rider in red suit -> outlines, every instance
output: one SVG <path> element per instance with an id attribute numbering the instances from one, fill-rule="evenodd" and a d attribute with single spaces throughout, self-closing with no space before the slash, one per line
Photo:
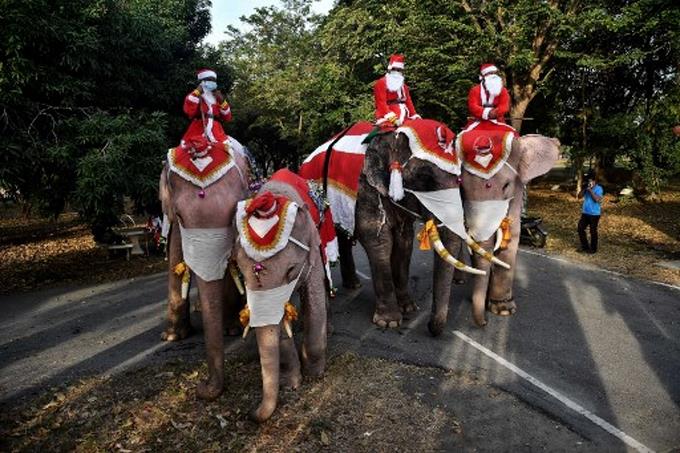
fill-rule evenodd
<path id="1" fill-rule="evenodd" d="M 396 54 L 391 56 L 388 66 L 388 71 L 386 75 L 376 81 L 374 87 L 375 111 L 376 125 L 390 125 L 399 126 L 407 119 L 415 119 L 420 118 L 416 111 L 411 98 L 409 88 L 404 82 L 404 59 L 403 55 Z"/>
<path id="2" fill-rule="evenodd" d="M 209 141 L 222 143 L 227 140 L 227 136 L 218 119 L 225 121 L 231 121 L 232 117 L 231 109 L 221 92 L 217 90 L 216 73 L 209 69 L 201 69 L 196 73 L 200 85 L 185 97 L 183 109 L 192 122 L 182 138 L 183 143 L 190 137 L 203 133 Z"/>
<path id="3" fill-rule="evenodd" d="M 468 124 L 482 120 L 494 120 L 500 123 L 505 123 L 505 115 L 510 111 L 510 97 L 508 91 L 503 85 L 503 80 L 498 74 L 498 68 L 492 64 L 482 64 L 480 71 L 480 83 L 471 88 L 468 95 L 468 107 L 471 118 L 473 117 Z"/>

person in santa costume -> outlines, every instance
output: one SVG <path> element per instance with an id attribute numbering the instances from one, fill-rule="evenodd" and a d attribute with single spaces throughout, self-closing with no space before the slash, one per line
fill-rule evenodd
<path id="1" fill-rule="evenodd" d="M 485 120 L 489 120 L 498 123 L 505 123 L 505 115 L 510 111 L 510 97 L 508 91 L 503 85 L 503 80 L 498 73 L 498 69 L 495 65 L 486 63 L 482 65 L 480 69 L 480 83 L 471 88 L 468 95 L 468 107 L 471 118 L 468 125 Z"/>
<path id="2" fill-rule="evenodd" d="M 376 125 L 381 126 L 401 126 L 406 119 L 417 119 L 421 116 L 417 114 L 410 95 L 409 88 L 404 82 L 404 56 L 399 54 L 394 54 L 390 58 L 386 74 L 375 82 L 374 88 L 375 110 Z"/>
<path id="3" fill-rule="evenodd" d="M 222 143 L 227 140 L 227 135 L 218 119 L 225 121 L 231 121 L 232 117 L 231 109 L 221 92 L 217 88 L 217 75 L 212 69 L 199 69 L 197 75 L 199 85 L 185 97 L 183 109 L 185 113 L 191 120 L 189 127 L 182 138 L 183 143 L 190 137 L 203 133 L 211 143 Z"/>

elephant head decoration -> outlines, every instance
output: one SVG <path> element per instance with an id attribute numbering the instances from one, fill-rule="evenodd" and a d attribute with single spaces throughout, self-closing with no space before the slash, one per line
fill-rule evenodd
<path id="1" fill-rule="evenodd" d="M 302 305 L 304 332 L 301 355 L 303 372 L 309 376 L 319 376 L 324 372 L 327 335 L 327 314 L 324 264 L 320 248 L 321 243 L 318 231 L 305 198 L 296 188 L 294 178 L 300 178 L 285 169 L 278 172 L 263 186 L 256 197 L 239 203 L 236 218 L 239 234 L 233 254 L 245 280 L 248 308 L 242 311 L 242 320 L 247 332 L 251 328 L 255 330 L 262 371 L 263 393 L 261 404 L 251 412 L 251 417 L 260 422 L 268 419 L 276 408 L 280 380 L 286 387 L 297 388 L 301 382 L 300 361 L 292 335 L 292 322 L 296 317 L 296 310 L 289 301 L 294 291 L 298 290 Z M 286 337 L 280 340 L 282 326 Z"/>

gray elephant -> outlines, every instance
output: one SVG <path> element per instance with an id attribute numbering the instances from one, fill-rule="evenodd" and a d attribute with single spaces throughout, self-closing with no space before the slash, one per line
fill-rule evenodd
<path id="1" fill-rule="evenodd" d="M 485 311 L 487 306 L 492 313 L 499 315 L 512 315 L 516 309 L 512 290 L 515 264 L 520 234 L 520 218 L 523 200 L 523 192 L 527 183 L 536 177 L 547 173 L 554 165 L 559 155 L 559 140 L 538 135 L 528 135 L 513 139 L 506 133 L 503 151 L 491 154 L 489 147 L 466 147 L 461 144 L 467 139 L 464 132 L 457 137 L 457 143 L 463 150 L 462 186 L 465 210 L 465 217 L 468 234 L 483 247 L 490 250 L 497 248 L 495 255 L 511 268 L 496 266 L 491 269 L 487 261 L 473 255 L 472 262 L 474 266 L 487 272 L 474 278 L 472 302 L 473 319 L 479 327 L 486 325 Z M 448 300 L 435 297 L 429 327 L 432 335 L 440 335 L 446 322 L 448 311 Z M 447 273 L 447 269 L 435 267 L 435 273 Z"/>
<path id="2" fill-rule="evenodd" d="M 309 197 L 306 181 L 285 168 L 276 172 L 262 188 L 255 198 L 239 203 L 236 220 L 239 233 L 233 254 L 245 280 L 248 308 L 242 312 L 242 321 L 247 327 L 246 333 L 251 327 L 255 330 L 262 370 L 263 391 L 261 404 L 251 412 L 251 417 L 259 422 L 267 420 L 276 408 L 280 381 L 286 387 L 297 388 L 301 383 L 300 361 L 292 335 L 291 323 L 297 315 L 295 309 L 288 301 L 296 288 L 300 296 L 304 330 L 301 354 L 302 368 L 306 376 L 318 377 L 324 372 L 327 337 L 327 306 L 323 252 L 317 227 L 318 211 Z M 282 338 L 282 325 L 286 333 Z"/>
<path id="3" fill-rule="evenodd" d="M 194 143 L 171 149 L 160 178 L 159 195 L 167 221 L 170 225 L 168 241 L 169 274 L 168 283 L 168 325 L 162 334 L 162 339 L 168 341 L 181 340 L 191 333 L 187 292 L 189 272 L 193 274 L 198 287 L 208 362 L 208 379 L 197 386 L 197 397 L 209 400 L 215 399 L 222 393 L 224 380 L 223 355 L 224 318 L 238 323 L 239 298 L 234 282 L 227 271 L 227 267 L 236 234 L 233 225 L 237 202 L 247 196 L 247 162 L 237 141 L 231 139 L 223 144 L 219 143 L 210 144 L 198 138 Z"/>

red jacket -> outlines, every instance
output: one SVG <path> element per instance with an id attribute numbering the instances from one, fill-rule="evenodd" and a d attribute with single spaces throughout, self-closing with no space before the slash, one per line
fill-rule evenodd
<path id="1" fill-rule="evenodd" d="M 468 109 L 471 116 L 478 120 L 482 119 L 485 120 L 489 119 L 488 114 L 492 108 L 497 108 L 497 122 L 505 122 L 504 116 L 510 111 L 510 97 L 506 88 L 502 87 L 501 91 L 497 97 L 489 96 L 486 90 L 482 90 L 481 82 L 471 88 L 468 95 Z"/>
<path id="2" fill-rule="evenodd" d="M 208 139 L 212 142 L 223 142 L 228 139 L 220 122 L 213 119 L 218 118 L 224 121 L 231 121 L 232 115 L 230 107 L 225 99 L 219 106 L 216 102 L 211 104 L 204 94 L 201 94 L 198 90 L 194 90 L 185 97 L 183 108 L 186 115 L 192 120 L 190 125 L 182 139 L 185 140 L 189 137 L 195 135 L 205 132 Z"/>
<path id="3" fill-rule="evenodd" d="M 403 87 L 397 92 L 388 91 L 385 75 L 374 83 L 375 112 L 376 124 L 381 124 L 387 121 L 391 122 L 390 120 L 395 117 L 400 120 L 399 125 L 406 119 L 412 119 L 417 114 L 411 98 L 408 86 L 404 83 Z"/>

